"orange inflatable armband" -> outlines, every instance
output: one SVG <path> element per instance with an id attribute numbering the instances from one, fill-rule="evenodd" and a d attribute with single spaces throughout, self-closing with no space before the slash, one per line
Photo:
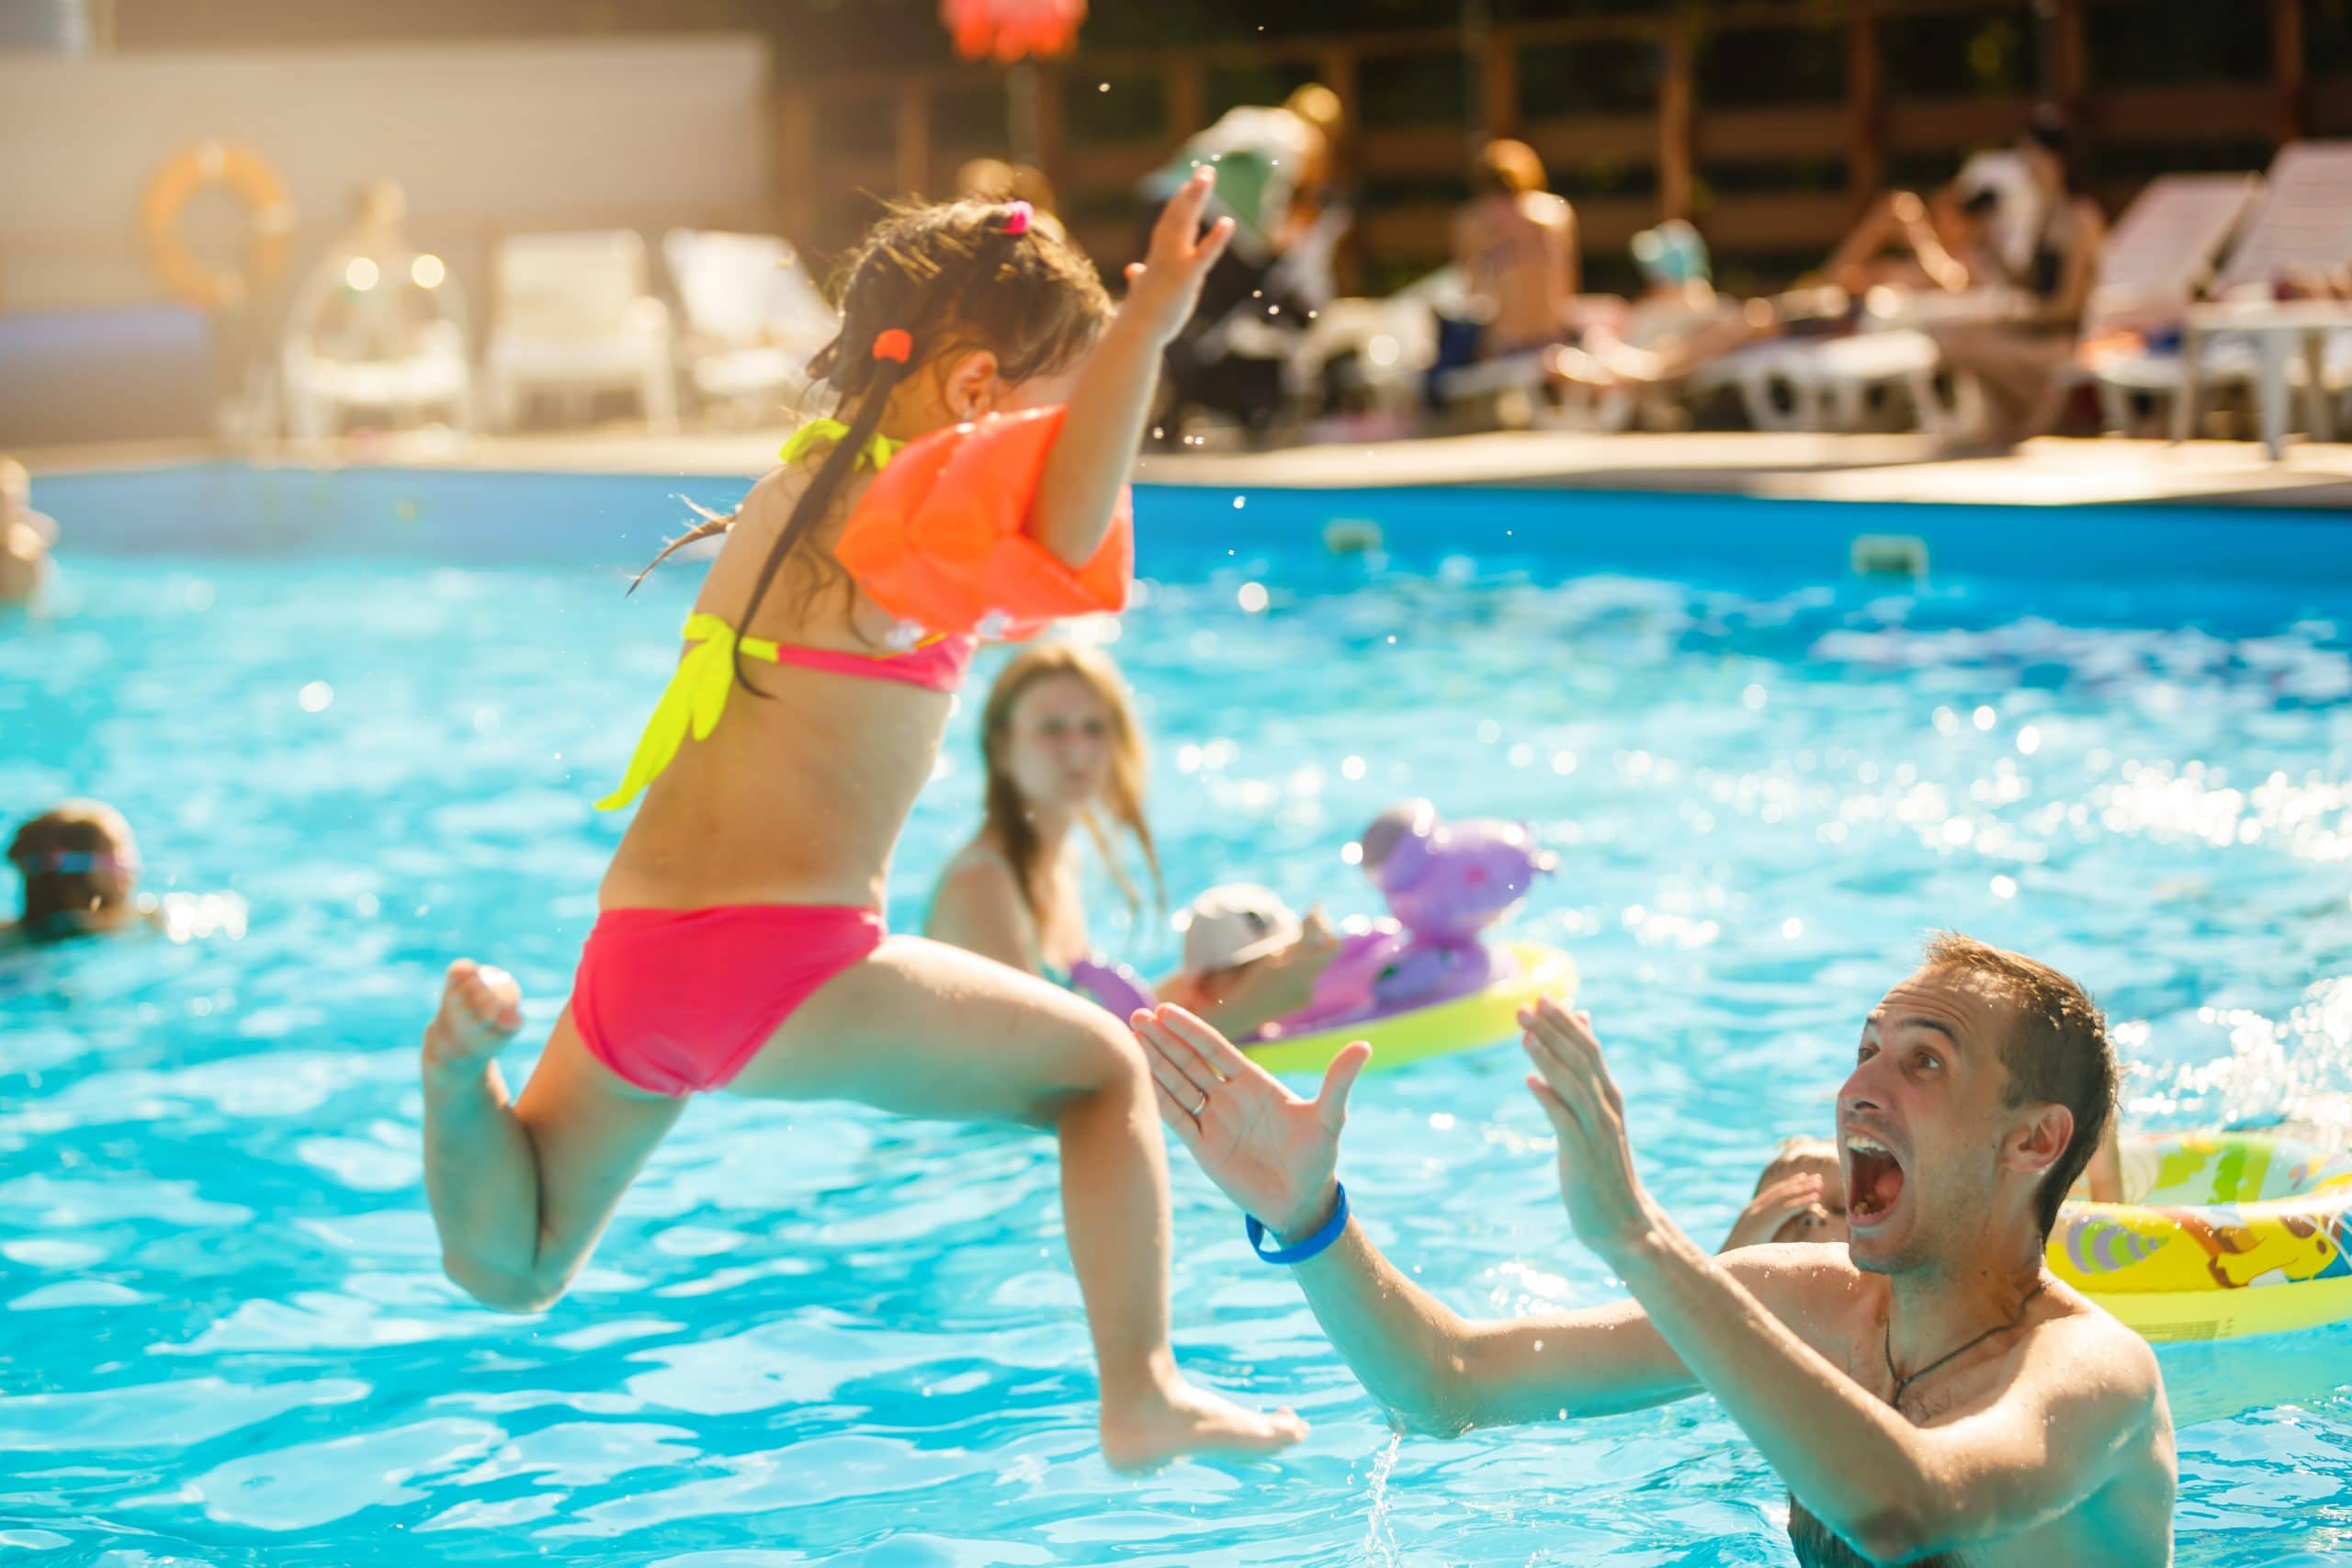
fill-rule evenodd
<path id="1" fill-rule="evenodd" d="M 1110 531 L 1090 561 L 1073 570 L 1033 536 L 1026 527 L 1039 481 L 1068 411 L 1057 406 L 998 416 L 938 431 L 907 446 L 879 472 L 861 497 L 834 553 L 865 593 L 888 613 L 934 634 L 1020 638 L 1057 618 L 1125 609 L 1134 571 L 1130 492 L 1123 486 Z"/>

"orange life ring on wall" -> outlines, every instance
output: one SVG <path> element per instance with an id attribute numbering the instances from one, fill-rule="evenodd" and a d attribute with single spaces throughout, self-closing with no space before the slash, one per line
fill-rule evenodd
<path id="1" fill-rule="evenodd" d="M 274 169 L 248 148 L 209 140 L 179 152 L 151 178 L 141 198 L 139 220 L 151 265 L 165 287 L 175 296 L 211 311 L 244 304 L 249 282 L 265 283 L 283 269 L 294 223 L 293 207 L 284 183 Z M 199 189 L 220 186 L 244 201 L 251 217 L 248 265 L 243 270 L 207 266 L 187 249 L 176 230 L 185 205 Z"/>

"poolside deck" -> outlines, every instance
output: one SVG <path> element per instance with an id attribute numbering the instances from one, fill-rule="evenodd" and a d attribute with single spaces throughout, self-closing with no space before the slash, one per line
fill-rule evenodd
<path id="1" fill-rule="evenodd" d="M 1728 433 L 1601 434 L 1519 432 L 1303 446 L 1260 453 L 1193 453 L 1144 457 L 1137 477 L 1155 482 L 1238 489 L 1485 484 L 1712 492 L 1855 502 L 2026 504 L 2161 502 L 2352 509 L 2352 444 L 2294 444 L 2273 464 L 2256 443 L 2045 438 L 1999 455 L 1952 457 L 1926 436 Z M 774 433 L 651 435 L 636 426 L 455 441 L 431 433 L 348 440 L 328 449 L 279 448 L 263 460 L 557 471 L 713 475 L 757 472 L 774 462 Z M 229 454 L 207 446 L 50 448 L 19 454 L 37 472 L 194 460 Z"/>

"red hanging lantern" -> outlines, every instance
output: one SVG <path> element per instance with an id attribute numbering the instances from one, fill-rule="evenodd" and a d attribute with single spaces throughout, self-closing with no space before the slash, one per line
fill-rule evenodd
<path id="1" fill-rule="evenodd" d="M 957 53 L 969 60 L 991 59 L 1005 64 L 1030 55 L 1049 56 L 1069 52 L 1087 11 L 1086 0 L 941 0 L 941 18 L 953 35 Z"/>

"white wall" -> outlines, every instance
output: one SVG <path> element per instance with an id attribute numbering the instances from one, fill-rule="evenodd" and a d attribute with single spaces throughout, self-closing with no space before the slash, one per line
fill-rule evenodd
<path id="1" fill-rule="evenodd" d="M 247 142 L 282 173 L 298 208 L 297 259 L 339 228 L 360 182 L 389 175 L 407 186 L 416 239 L 448 254 L 462 276 L 478 272 L 481 251 L 493 233 L 543 228 L 754 222 L 769 197 L 768 47 L 756 36 L 706 35 L 582 41 L 469 43 L 356 50 L 164 53 L 121 57 L 0 56 L 0 310 L 157 298 L 140 252 L 134 214 L 152 173 L 183 146 L 212 136 Z M 198 236 L 225 246 L 232 214 L 190 208 Z"/>

